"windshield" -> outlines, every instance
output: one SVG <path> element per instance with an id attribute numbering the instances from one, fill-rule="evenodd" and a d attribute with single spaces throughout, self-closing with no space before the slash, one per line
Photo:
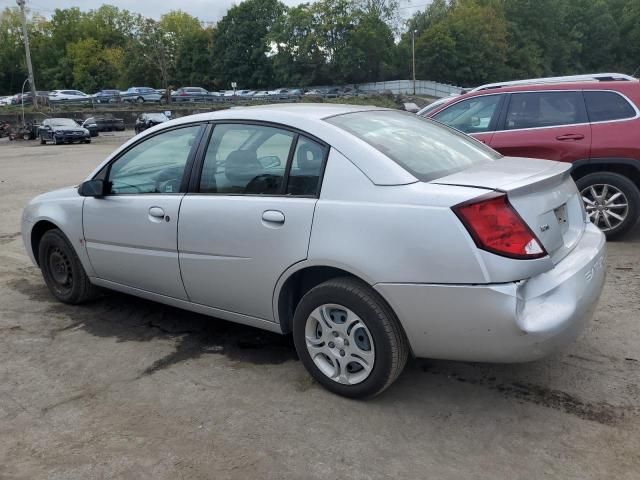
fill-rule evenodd
<path id="1" fill-rule="evenodd" d="M 487 147 L 478 141 L 453 129 L 409 113 L 394 111 L 364 111 L 331 117 L 325 120 L 343 129 L 366 142 L 399 164 L 421 181 L 430 181 L 465 169 L 475 165 L 493 161 L 502 157 L 499 153 Z"/>
<path id="2" fill-rule="evenodd" d="M 52 119 L 50 120 L 50 124 L 55 127 L 65 127 L 63 126 L 72 127 L 76 127 L 78 126 L 76 122 L 75 121 L 71 119 L 61 118 L 55 118 L 57 119 Z"/>

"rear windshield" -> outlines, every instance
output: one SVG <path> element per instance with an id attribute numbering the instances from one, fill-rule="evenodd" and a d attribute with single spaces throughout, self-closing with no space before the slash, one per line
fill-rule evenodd
<path id="1" fill-rule="evenodd" d="M 476 165 L 502 158 L 500 154 L 472 138 L 451 128 L 413 114 L 396 111 L 364 111 L 331 117 L 325 120 L 343 129 L 366 142 L 399 164 L 421 181 L 429 181 L 449 175 Z"/>

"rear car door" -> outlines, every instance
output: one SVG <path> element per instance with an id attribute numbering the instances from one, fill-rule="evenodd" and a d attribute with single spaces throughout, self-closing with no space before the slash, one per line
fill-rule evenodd
<path id="1" fill-rule="evenodd" d="M 298 133 L 268 125 L 244 123 L 220 123 L 215 126 L 203 158 L 200 176 L 195 178 L 191 187 L 194 191 L 185 196 L 180 211 L 178 244 L 182 276 L 189 299 L 196 303 L 265 320 L 274 321 L 272 304 L 274 288 L 279 277 L 288 267 L 306 258 L 315 206 L 319 192 L 321 175 L 328 147 Z"/>
<path id="2" fill-rule="evenodd" d="M 455 128 L 472 136 L 483 143 L 489 144 L 494 134 L 498 121 L 505 96 L 504 94 L 490 94 L 467 98 L 447 107 L 434 115 L 433 118 L 438 121 Z"/>
<path id="3" fill-rule="evenodd" d="M 83 224 L 86 249 L 93 268 L 100 279 L 175 298 L 186 299 L 179 268 L 177 245 L 177 230 L 179 209 L 186 187 L 188 172 L 204 127 L 200 125 L 189 125 L 165 131 L 145 138 L 118 157 L 98 174 L 108 182 L 109 193 L 102 197 L 86 197 L 83 208 Z"/>
<path id="4" fill-rule="evenodd" d="M 547 159 L 568 162 L 589 158 L 591 142 L 591 126 L 589 125 L 582 93 L 578 91 L 536 91 L 510 93 L 504 117 L 501 121 L 500 130 L 495 133 L 490 142 L 490 146 L 504 155 L 511 156 Z"/>

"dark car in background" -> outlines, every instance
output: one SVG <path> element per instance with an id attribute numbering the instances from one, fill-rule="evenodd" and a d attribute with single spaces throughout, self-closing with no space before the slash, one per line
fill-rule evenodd
<path id="1" fill-rule="evenodd" d="M 99 128 L 95 118 L 94 117 L 90 117 L 84 120 L 77 120 L 77 123 L 82 127 L 88 130 L 89 130 L 91 138 L 92 137 L 97 137 L 99 133 Z"/>
<path id="2" fill-rule="evenodd" d="M 168 121 L 170 119 L 163 113 L 142 113 L 137 117 L 134 129 L 137 134 L 147 129 L 164 122 Z"/>
<path id="3" fill-rule="evenodd" d="M 200 87 L 182 87 L 171 93 L 172 101 L 176 102 L 180 102 L 199 101 L 206 100 L 210 96 L 209 92 L 205 89 Z"/>
<path id="4" fill-rule="evenodd" d="M 156 102 L 160 103 L 163 97 L 160 93 L 154 89 L 149 87 L 131 87 L 125 92 L 121 92 L 121 97 L 122 101 L 134 103 Z"/>
<path id="5" fill-rule="evenodd" d="M 121 95 L 119 90 L 111 89 L 102 90 L 95 94 L 94 97 L 95 102 L 103 104 L 116 103 L 120 102 L 120 97 Z"/>
<path id="6" fill-rule="evenodd" d="M 39 105 L 47 105 L 49 102 L 49 91 L 36 91 L 37 101 Z M 33 105 L 33 93 L 29 91 L 24 93 L 20 98 L 20 103 L 26 105 Z"/>
<path id="7" fill-rule="evenodd" d="M 480 86 L 463 95 L 454 98 L 428 113 L 427 116 L 469 134 L 506 156 L 549 159 L 572 164 L 571 174 L 580 190 L 589 219 L 611 239 L 623 234 L 636 224 L 640 214 L 640 84 L 636 78 L 616 73 L 595 74 L 521 80 Z"/>
<path id="8" fill-rule="evenodd" d="M 125 124 L 123 119 L 110 116 L 95 116 L 97 117 L 90 117 L 93 118 L 97 126 L 98 132 L 119 131 L 125 131 Z"/>
<path id="9" fill-rule="evenodd" d="M 83 143 L 90 143 L 91 139 L 89 130 L 78 125 L 73 119 L 67 118 L 50 118 L 44 120 L 37 130 L 38 135 L 41 144 L 45 144 L 49 141 L 53 141 L 56 145 L 67 142 L 70 143 L 76 142 Z"/>

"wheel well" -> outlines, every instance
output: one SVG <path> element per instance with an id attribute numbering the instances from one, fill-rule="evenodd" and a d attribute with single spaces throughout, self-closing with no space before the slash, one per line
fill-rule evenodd
<path id="1" fill-rule="evenodd" d="M 358 278 L 354 275 L 344 270 L 338 268 L 323 266 L 315 266 L 303 269 L 294 273 L 286 280 L 281 289 L 278 301 L 278 312 L 281 328 L 284 333 L 290 332 L 292 328 L 292 322 L 295 310 L 302 297 L 310 290 L 321 283 L 333 278 L 349 276 L 349 277 Z"/>
<path id="2" fill-rule="evenodd" d="M 42 238 L 47 231 L 58 228 L 56 225 L 48 221 L 42 220 L 36 223 L 33 228 L 31 232 L 31 246 L 33 254 L 37 264 L 40 265 L 39 258 L 39 245 Z"/>
<path id="3" fill-rule="evenodd" d="M 572 175 L 575 181 L 587 175 L 592 173 L 607 172 L 620 174 L 628 178 L 640 189 L 640 160 L 638 160 L 638 168 L 634 165 L 623 163 L 591 163 L 579 166 L 572 171 Z"/>

